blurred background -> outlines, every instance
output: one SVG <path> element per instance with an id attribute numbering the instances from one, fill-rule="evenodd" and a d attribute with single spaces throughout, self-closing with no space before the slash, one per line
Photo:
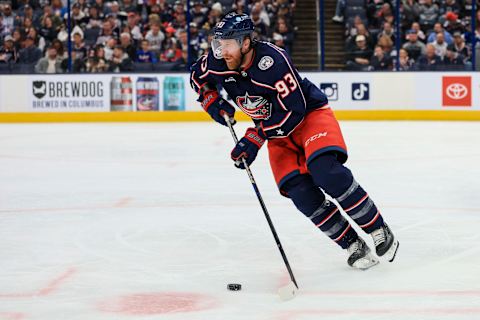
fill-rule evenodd
<path id="1" fill-rule="evenodd" d="M 151 72 L 188 71 L 189 66 L 208 50 L 211 30 L 224 14 L 231 11 L 249 14 L 256 25 L 255 35 L 257 39 L 274 43 L 289 52 L 300 71 L 443 71 L 447 70 L 466 71 L 480 69 L 478 39 L 480 35 L 480 13 L 477 2 L 470 0 L 277 0 L 122 0 L 116 1 L 94 0 L 0 0 L 0 74 L 131 72 L 147 73 Z"/>

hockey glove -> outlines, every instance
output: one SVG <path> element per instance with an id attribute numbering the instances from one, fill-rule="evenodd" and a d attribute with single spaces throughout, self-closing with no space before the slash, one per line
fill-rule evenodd
<path id="1" fill-rule="evenodd" d="M 232 125 L 235 124 L 234 116 L 235 110 L 229 103 L 219 96 L 217 90 L 209 90 L 202 93 L 203 97 L 201 104 L 204 110 L 211 116 L 213 120 L 225 126 L 227 126 L 226 122 L 223 116 L 225 114 L 227 114 L 231 120 Z"/>
<path id="2" fill-rule="evenodd" d="M 259 150 L 262 146 L 267 138 L 265 134 L 261 128 L 248 128 L 244 137 L 240 139 L 231 153 L 231 157 L 235 162 L 235 166 L 241 169 L 245 169 L 244 162 L 243 164 L 242 157 L 246 160 L 248 167 L 252 164 L 256 157 Z"/>

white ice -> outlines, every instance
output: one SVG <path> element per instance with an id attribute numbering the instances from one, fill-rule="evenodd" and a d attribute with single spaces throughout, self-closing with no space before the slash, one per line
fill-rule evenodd
<path id="1" fill-rule="evenodd" d="M 298 298 L 281 303 L 275 291 L 288 280 L 288 275 L 246 174 L 234 167 L 229 157 L 233 142 L 227 128 L 210 123 L 85 124 L 12 124 L 0 126 L 0 320 L 7 320 L 214 319 L 284 320 L 332 319 L 480 319 L 480 124 L 471 122 L 341 122 L 350 155 L 347 164 L 375 201 L 401 243 L 397 258 L 392 264 L 385 261 L 366 272 L 351 270 L 346 263 L 346 255 L 294 208 L 293 204 L 278 193 L 269 168 L 266 150 L 262 150 L 252 169 L 300 286 Z M 237 292 L 226 291 L 227 283 L 241 283 L 244 290 Z M 235 125 L 238 133 L 242 135 L 248 123 Z"/>

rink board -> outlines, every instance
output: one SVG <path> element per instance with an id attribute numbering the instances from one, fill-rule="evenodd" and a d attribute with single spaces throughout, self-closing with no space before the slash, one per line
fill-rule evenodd
<path id="1" fill-rule="evenodd" d="M 202 112 L 197 101 L 197 95 L 190 87 L 188 73 L 174 73 L 170 74 L 132 74 L 28 75 L 0 76 L 0 122 L 82 122 L 165 121 L 206 121 L 210 118 Z M 329 104 L 336 112 L 338 119 L 345 120 L 480 120 L 480 76 L 476 73 L 457 72 L 397 73 L 365 73 L 317 72 L 301 74 L 325 92 L 329 99 Z M 238 112 L 236 117 L 240 120 L 248 120 Z"/>

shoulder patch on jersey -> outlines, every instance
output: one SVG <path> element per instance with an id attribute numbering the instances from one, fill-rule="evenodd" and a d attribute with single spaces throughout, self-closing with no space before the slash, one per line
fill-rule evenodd
<path id="1" fill-rule="evenodd" d="M 263 56 L 265 57 L 262 57 L 258 64 L 259 69 L 263 71 L 269 69 L 274 63 L 274 61 L 272 57 L 268 56 Z"/>

